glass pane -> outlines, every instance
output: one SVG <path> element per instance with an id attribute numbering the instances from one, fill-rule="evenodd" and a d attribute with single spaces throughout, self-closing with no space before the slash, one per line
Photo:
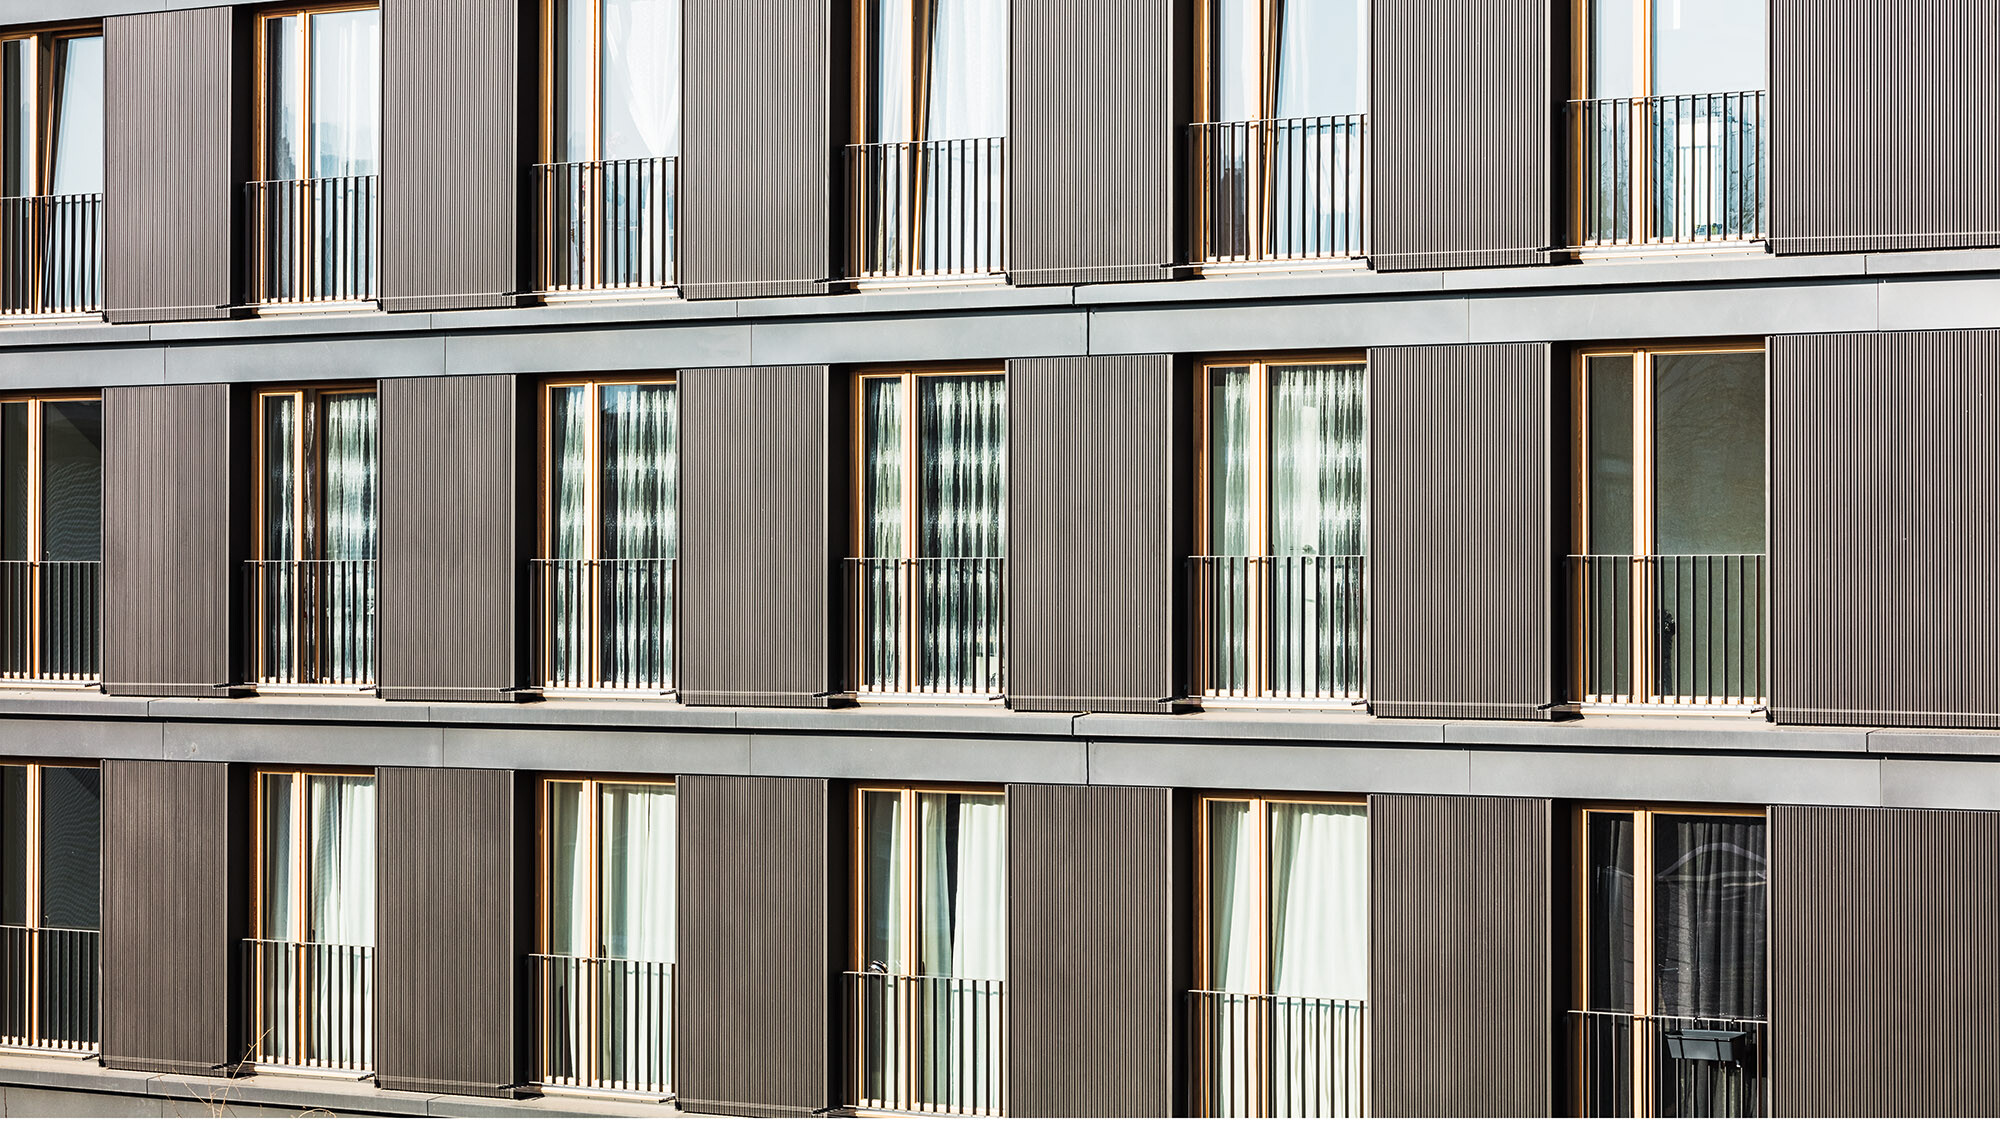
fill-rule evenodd
<path id="1" fill-rule="evenodd" d="M 919 556 L 933 558 L 987 558 L 1004 556 L 1005 381 L 999 375 L 934 376 L 919 380 L 919 485 L 922 496 Z"/>
<path id="2" fill-rule="evenodd" d="M 1217 121 L 1246 121 L 1265 118 L 1263 91 L 1262 0 L 1211 0 L 1209 119 Z"/>
<path id="3" fill-rule="evenodd" d="M 263 537 L 263 559 L 288 560 L 297 558 L 298 512 L 298 433 L 300 405 L 297 395 L 263 396 L 261 432 L 263 471 L 262 491 Z"/>
<path id="4" fill-rule="evenodd" d="M 902 142 L 917 139 L 913 100 L 915 7 L 919 0 L 868 0 L 868 54 L 873 63 L 872 84 L 872 112 L 870 116 L 868 140 L 874 143 Z"/>
<path id="5" fill-rule="evenodd" d="M 1252 501 L 1257 451 L 1251 420 L 1254 408 L 1254 388 L 1247 368 L 1212 369 L 1208 379 L 1208 475 L 1207 554 L 1219 556 L 1241 556 L 1259 553 L 1261 545 L 1251 542 L 1255 514 Z"/>
<path id="6" fill-rule="evenodd" d="M 921 946 L 918 970 L 922 975 L 998 981 L 1006 978 L 1006 891 L 1005 802 L 1001 795 L 918 794 L 921 871 L 918 902 Z"/>
<path id="7" fill-rule="evenodd" d="M 379 520 L 378 495 L 379 490 L 378 399 L 373 391 L 327 395 L 320 400 L 324 433 L 324 558 L 338 560 L 369 560 L 377 557 Z"/>
<path id="8" fill-rule="evenodd" d="M 1000 137 L 1006 134 L 1008 118 L 1008 29 L 1006 0 L 932 0 L 927 9 L 931 22 L 927 72 L 930 82 L 924 139 L 935 140 Z"/>
<path id="9" fill-rule="evenodd" d="M 94 930 L 99 927 L 100 831 L 101 804 L 100 775 L 96 768 L 42 768 L 41 924 L 52 928 Z"/>
<path id="10" fill-rule="evenodd" d="M 864 422 L 863 502 L 864 506 L 862 557 L 897 558 L 905 553 L 904 477 L 905 473 L 905 420 L 903 410 L 903 382 L 898 379 L 869 379 L 864 384 L 865 413 Z"/>
<path id="11" fill-rule="evenodd" d="M 297 940 L 300 935 L 295 907 L 294 864 L 293 777 L 286 774 L 264 774 L 259 777 L 259 820 L 262 836 L 259 853 L 260 884 L 259 893 L 258 937 L 277 940 Z"/>
<path id="12" fill-rule="evenodd" d="M 1277 50 L 1276 118 L 1354 115 L 1367 112 L 1368 73 L 1369 5 L 1365 0 L 1278 0 L 1280 15 Z"/>
<path id="13" fill-rule="evenodd" d="M 1765 542 L 1765 411 L 1764 358 L 1761 352 L 1702 355 L 1663 355 L 1655 360 L 1656 526 L 1658 553 L 1670 555 L 1762 553 Z"/>
<path id="14" fill-rule="evenodd" d="M 310 133 L 312 152 L 311 173 L 314 178 L 372 175 L 378 171 L 380 92 L 379 12 L 373 9 L 312 15 Z"/>
<path id="15" fill-rule="evenodd" d="M 1587 903 L 1587 1007 L 1594 1011 L 1633 1012 L 1634 999 L 1635 920 L 1634 888 L 1633 817 L 1630 813 L 1591 813 L 1586 815 L 1586 843 L 1588 868 Z"/>
<path id="16" fill-rule="evenodd" d="M 904 916 L 905 844 L 902 818 L 902 796 L 899 792 L 870 791 L 862 794 L 863 816 L 862 966 L 865 971 L 900 974 L 907 972 L 905 944 L 906 921 Z"/>
<path id="17" fill-rule="evenodd" d="M 1633 548 L 1633 473 L 1632 358 L 1628 356 L 1590 357 L 1586 362 L 1588 405 L 1586 554 L 1631 555 Z"/>
<path id="18" fill-rule="evenodd" d="M 28 560 L 30 522 L 28 404 L 22 402 L 0 403 L 0 557 L 9 560 Z"/>
<path id="19" fill-rule="evenodd" d="M 589 161 L 596 158 L 592 113 L 592 76 L 596 41 L 593 34 L 593 21 L 597 0 L 553 0 L 551 16 L 551 57 L 555 73 L 551 77 L 554 160 L 561 162 Z"/>
<path id="20" fill-rule="evenodd" d="M 1766 1010 L 1766 913 L 1768 881 L 1765 822 L 1759 817 L 1660 816 L 1655 818 L 1654 926 L 1656 1011 L 1663 1015 L 1762 1020 Z"/>
<path id="21" fill-rule="evenodd" d="M 1737 0 L 1653 0 L 1653 94 L 1666 95 L 1762 90 L 1766 82 L 1766 6 Z"/>
<path id="22" fill-rule="evenodd" d="M 368 946 L 374 943 L 376 870 L 374 781 L 372 777 L 320 776 L 308 776 L 308 942 Z"/>
<path id="23" fill-rule="evenodd" d="M 1270 553 L 1274 555 L 1360 555 L 1365 459 L 1363 367 L 1357 365 L 1271 368 L 1270 376 Z"/>
<path id="24" fill-rule="evenodd" d="M 43 406 L 43 459 L 42 558 L 46 561 L 93 561 L 102 558 L 102 409 L 99 401 L 49 402 Z"/>
<path id="25" fill-rule="evenodd" d="M 1205 988 L 1212 991 L 1260 994 L 1263 990 L 1260 966 L 1260 874 L 1258 866 L 1255 828 L 1250 802 L 1210 800 L 1203 803 L 1207 835 L 1207 948 Z"/>
<path id="26" fill-rule="evenodd" d="M 672 787 L 660 785 L 603 785 L 601 792 L 603 946 L 606 957 L 654 962 L 672 962 L 675 958 L 676 793 Z"/>
<path id="27" fill-rule="evenodd" d="M 265 92 L 266 180 L 287 180 L 303 178 L 307 173 L 304 127 L 304 99 L 305 95 L 303 45 L 304 16 L 286 16 L 266 20 L 264 24 L 267 85 Z"/>
<path id="28" fill-rule="evenodd" d="M 602 160 L 618 160 L 674 156 L 678 153 L 680 108 L 680 0 L 602 0 Z"/>
<path id="29" fill-rule="evenodd" d="M 0 766 L 0 925 L 25 926 L 30 923 L 27 915 L 29 782 L 27 766 Z"/>
<path id="30" fill-rule="evenodd" d="M 0 194 L 11 197 L 37 194 L 34 121 L 35 87 L 33 39 L 9 39 L 0 44 L 0 150 Z"/>
<path id="31" fill-rule="evenodd" d="M 588 876 L 590 857 L 584 833 L 582 801 L 583 785 L 579 782 L 554 782 L 547 785 L 548 815 L 548 864 L 549 953 L 576 956 L 592 956 L 595 951 L 583 947 L 588 940 L 589 897 Z"/>
<path id="32" fill-rule="evenodd" d="M 1270 991 L 1277 995 L 1346 1000 L 1366 1000 L 1368 979 L 1367 819 L 1365 806 L 1273 802 L 1270 807 Z"/>
<path id="33" fill-rule="evenodd" d="M 1640 6 L 1646 0 L 1591 0 L 1589 18 L 1589 97 L 1595 99 L 1635 97 L 1641 93 L 1636 65 Z"/>
<path id="34" fill-rule="evenodd" d="M 588 389 L 583 387 L 560 387 L 549 390 L 549 448 L 550 558 L 579 559 L 587 557 L 589 518 L 589 433 Z"/>
<path id="35" fill-rule="evenodd" d="M 676 495 L 678 455 L 678 426 L 675 388 L 670 385 L 608 386 L 600 388 L 601 494 L 601 557 L 608 559 L 675 558 L 677 546 Z"/>
<path id="36" fill-rule="evenodd" d="M 104 186 L 104 97 L 105 85 L 103 39 L 97 36 L 58 38 L 54 45 L 59 85 L 56 104 L 54 162 L 51 178 L 51 192 L 56 195 L 101 193 Z"/>

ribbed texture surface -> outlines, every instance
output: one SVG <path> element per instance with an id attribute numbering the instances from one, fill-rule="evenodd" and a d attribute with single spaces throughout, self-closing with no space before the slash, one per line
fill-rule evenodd
<path id="1" fill-rule="evenodd" d="M 1375 173 L 1372 187 L 1374 267 L 1382 271 L 1544 264 L 1553 241 L 1551 142 L 1557 95 L 1551 90 L 1552 0 L 1399 0 L 1375 6 L 1373 18 L 1373 90 L 1370 109 Z"/>
<path id="2" fill-rule="evenodd" d="M 1993 548 L 1993 528 L 2000 525 L 2000 400 L 1993 373 L 2000 368 L 2000 331 L 1775 336 L 1769 347 L 1771 422 L 1772 707 L 1779 722 L 1928 726 L 2000 726 L 2000 679 L 1992 659 L 2000 649 L 2000 617 L 1993 612 L 1993 592 L 2000 587 L 2000 556 Z"/>
<path id="3" fill-rule="evenodd" d="M 846 138 L 835 134 L 836 104 L 844 105 L 849 91 L 834 88 L 832 63 L 850 49 L 843 36 L 834 37 L 836 5 L 844 11 L 845 0 L 684 0 L 685 157 L 681 167 L 681 268 L 687 297 L 726 298 L 822 293 L 838 268 L 834 260 L 836 158 Z"/>
<path id="4" fill-rule="evenodd" d="M 2000 867 L 2000 815 L 1969 812 L 1779 807 L 1770 814 L 1773 1109 L 1791 1117 L 1883 1117 L 1992 1116 L 2000 1112 L 2000 1042 L 1992 1032 L 2000 1008 L 2000 948 L 1992 939 L 1993 920 L 2000 909 L 1994 874 Z"/>
<path id="5" fill-rule="evenodd" d="M 1371 701 L 1377 715 L 1442 718 L 1537 718 L 1553 694 L 1549 412 L 1550 348 L 1545 344 L 1377 349 L 1370 360 L 1370 426 L 1372 434 Z"/>
<path id="6" fill-rule="evenodd" d="M 437 1093 L 498 1094 L 518 1080 L 516 1035 L 531 1034 L 519 1002 L 520 940 L 517 903 L 526 870 L 517 861 L 515 776 L 509 771 L 386 767 L 377 772 L 376 1071 L 382 1088 Z"/>
<path id="7" fill-rule="evenodd" d="M 242 559 L 232 535 L 232 496 L 239 484 L 232 467 L 230 388 L 221 384 L 159 387 L 115 387 L 104 390 L 104 617 L 106 690 L 112 694 L 214 695 L 231 682 L 232 582 Z"/>
<path id="8" fill-rule="evenodd" d="M 1548 1116 L 1553 1112 L 1552 1045 L 1556 1024 L 1551 962 L 1552 809 L 1547 800 L 1398 796 L 1370 800 L 1370 1068 L 1372 1115 L 1437 1117 Z"/>
<path id="9" fill-rule="evenodd" d="M 1009 702 L 1018 710 L 1160 711 L 1177 690 L 1173 613 L 1183 553 L 1174 550 L 1176 521 L 1184 500 L 1174 465 L 1182 450 L 1173 421 L 1179 409 L 1170 356 L 1125 356 L 1019 360 L 1009 363 L 1009 630 L 1007 648 Z"/>
<path id="10" fill-rule="evenodd" d="M 105 22 L 106 127 L 105 304 L 107 317 L 114 323 L 225 318 L 234 299 L 234 242 L 241 164 L 232 130 L 239 62 L 234 44 L 235 8 L 219 7 L 108 18 Z"/>
<path id="11" fill-rule="evenodd" d="M 805 1116 L 834 1103 L 831 1000 L 835 983 L 831 905 L 834 862 L 827 849 L 844 844 L 830 818 L 834 796 L 825 780 L 687 777 L 679 779 L 679 847 L 678 916 L 680 920 L 676 1026 L 693 1030 L 678 1041 L 680 1107 L 691 1111 L 760 1116 Z"/>
<path id="12" fill-rule="evenodd" d="M 1175 945 L 1186 921 L 1176 915 L 1172 884 L 1176 850 L 1173 793 L 1165 789 L 1015 785 L 1008 788 L 1009 892 L 1009 1114 L 1021 1117 L 1167 1117 L 1176 1113 L 1176 1093 L 1185 1087 L 1174 1051 L 1183 970 Z"/>
<path id="13" fill-rule="evenodd" d="M 521 466 L 528 455 L 518 440 L 518 388 L 513 375 L 388 380 L 381 384 L 381 441 L 382 475 L 379 630 L 383 695 L 391 698 L 454 701 L 500 698 L 524 681 L 519 665 L 524 530 L 518 510 Z"/>
<path id="14" fill-rule="evenodd" d="M 682 699 L 692 704 L 818 706 L 833 688 L 830 591 L 835 556 L 830 541 L 830 509 L 845 511 L 845 499 L 830 496 L 828 441 L 832 426 L 846 423 L 828 418 L 832 373 L 824 366 L 689 370 L 681 373 L 683 546 L 679 569 Z"/>
<path id="15" fill-rule="evenodd" d="M 394 0 L 383 6 L 383 166 L 380 228 L 381 298 L 390 311 L 491 307 L 512 304 L 519 281 L 522 163 L 521 83 L 534 83 L 534 71 L 522 71 L 522 48 L 523 0 Z"/>
<path id="16" fill-rule="evenodd" d="M 2000 66 L 2000 27 L 1991 4 L 1975 0 L 1940 0 L 1920 6 L 1921 19 L 1909 8 L 1874 0 L 1773 0 L 1771 130 L 1773 250 L 1782 253 L 2000 246 L 2000 177 L 1995 176 L 1994 136 L 2000 133 L 2000 100 L 1992 96 L 1993 75 Z"/>
<path id="17" fill-rule="evenodd" d="M 1183 226 L 1178 157 L 1186 104 L 1176 77 L 1186 62 L 1187 0 L 1012 0 L 1011 17 L 1010 134 L 1010 273 L 1018 284 L 1069 284 L 1166 278 L 1179 256 L 1178 239 Z"/>

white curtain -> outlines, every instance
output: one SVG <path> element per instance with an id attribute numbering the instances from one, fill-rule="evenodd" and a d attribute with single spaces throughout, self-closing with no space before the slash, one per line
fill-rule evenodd
<path id="1" fill-rule="evenodd" d="M 1207 614 L 1207 652 L 1202 678 L 1205 691 L 1218 694 L 1242 693 L 1249 688 L 1252 662 L 1248 635 L 1254 608 L 1250 601 L 1252 563 L 1248 557 L 1261 553 L 1261 545 L 1253 542 L 1255 458 L 1258 441 L 1253 428 L 1255 391 L 1248 368 L 1211 369 L 1208 377 L 1206 554 L 1214 560 L 1207 563 L 1201 595 Z"/>
<path id="2" fill-rule="evenodd" d="M 373 1017 L 373 947 L 375 940 L 376 865 L 374 779 L 370 777 L 307 776 L 308 879 L 307 942 L 347 948 L 308 950 L 300 1001 L 305 1013 L 301 1059 L 310 1064 L 358 1070 L 372 1065 Z"/>
<path id="3" fill-rule="evenodd" d="M 590 397 L 588 388 L 577 386 L 551 389 L 549 403 L 551 415 L 549 440 L 550 564 L 543 592 L 549 606 L 548 677 L 557 686 L 583 686 L 590 672 L 589 505 L 591 467 L 589 461 Z"/>
<path id="4" fill-rule="evenodd" d="M 678 416 L 676 387 L 657 385 L 608 386 L 601 388 L 600 604 L 599 679 L 606 686 L 664 686 L 670 681 L 673 598 L 664 560 L 677 558 Z"/>
<path id="5" fill-rule="evenodd" d="M 606 785 L 600 787 L 603 955 L 608 958 L 599 1001 L 602 1066 L 606 1074 L 630 1086 L 658 1088 L 667 1085 L 672 1009 L 669 981 L 676 952 L 675 883 L 676 792 L 669 785 Z"/>
<path id="6" fill-rule="evenodd" d="M 906 555 L 905 430 L 903 382 L 899 379 L 869 379 L 864 385 L 864 457 L 862 485 L 865 505 L 856 584 L 864 630 L 860 686 L 870 690 L 893 690 L 900 682 L 903 659 L 899 624 L 905 610 L 898 561 Z"/>
<path id="7" fill-rule="evenodd" d="M 313 155 L 311 174 L 315 178 L 377 175 L 379 168 L 380 142 L 380 11 L 370 10 L 312 14 L 311 85 L 308 139 Z"/>
<path id="8" fill-rule="evenodd" d="M 999 997 L 1006 972 L 1005 802 L 1000 795 L 919 794 L 921 884 L 918 889 L 920 952 L 919 1012 L 922 1017 L 911 1062 L 918 1081 L 919 1104 L 949 1110 L 997 1109 L 1002 1082 L 1004 1011 Z"/>
<path id="9" fill-rule="evenodd" d="M 321 583 L 323 673 L 336 682 L 368 683 L 374 679 L 375 570 L 379 535 L 379 472 L 378 399 L 374 392 L 325 396 L 321 401 L 324 450 L 324 558 L 328 560 Z"/>
<path id="10" fill-rule="evenodd" d="M 1271 686 L 1282 695 L 1354 694 L 1361 690 L 1362 588 L 1358 560 L 1363 552 L 1363 507 L 1365 496 L 1365 368 L 1359 364 L 1275 367 L 1270 372 L 1270 553 L 1274 556 L 1271 590 Z"/>
<path id="11" fill-rule="evenodd" d="M 930 0 L 932 25 L 930 38 L 928 107 L 925 140 L 943 140 L 1003 137 L 1008 127 L 1008 25 L 1006 0 Z"/>
<path id="12" fill-rule="evenodd" d="M 1271 1030 L 1271 1115 L 1358 1116 L 1362 1107 L 1366 1065 L 1364 1029 L 1368 969 L 1367 819 L 1364 806 L 1275 802 L 1270 807 L 1270 991 L 1276 997 Z"/>
<path id="13" fill-rule="evenodd" d="M 918 380 L 918 485 L 923 501 L 917 553 L 926 560 L 921 589 L 920 682 L 927 690 L 990 694 L 1000 691 L 1001 596 L 1000 563 L 1005 554 L 1006 386 L 1003 375 L 931 376 Z"/>
<path id="14" fill-rule="evenodd" d="M 50 193 L 57 195 L 102 193 L 104 187 L 105 122 L 104 113 L 105 82 L 103 37 L 99 36 L 60 38 L 56 43 L 60 82 Z"/>
<path id="15" fill-rule="evenodd" d="M 680 104 L 680 0 L 601 0 L 601 157 L 604 161 L 677 156 L 679 144 Z"/>
<path id="16" fill-rule="evenodd" d="M 1264 1007 L 1255 997 L 1263 992 L 1261 961 L 1261 884 L 1256 823 L 1250 802 L 1209 801 L 1204 804 L 1208 848 L 1205 991 L 1216 994 L 1203 998 L 1204 1024 L 1194 1029 L 1199 1053 L 1196 1063 L 1206 1077 L 1208 1095 L 1201 1110 L 1220 1116 L 1242 1116 L 1256 1111 L 1260 1074 L 1255 1052 Z"/>

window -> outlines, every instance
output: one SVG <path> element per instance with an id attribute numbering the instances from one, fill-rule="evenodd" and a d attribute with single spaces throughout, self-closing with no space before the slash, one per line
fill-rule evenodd
<path id="1" fill-rule="evenodd" d="M 100 775 L 97 768 L 33 764 L 0 764 L 0 1046 L 79 1052 L 94 1052 L 99 1038 Z"/>
<path id="2" fill-rule="evenodd" d="M 1579 1112 L 1584 1116 L 1726 1117 L 1763 1115 L 1768 1111 L 1767 936 L 1768 871 L 1765 820 L 1759 814 L 1593 807 L 1580 815 L 1583 859 L 1580 875 L 1581 1009 L 1571 1016 L 1580 1065 Z"/>
<path id="3" fill-rule="evenodd" d="M 543 665 L 542 683 L 550 688 L 667 691 L 674 687 L 675 570 L 678 546 L 678 398 L 675 384 L 666 378 L 642 381 L 566 381 L 550 384 L 545 391 L 543 558 L 536 563 L 544 640 L 537 646 Z"/>
<path id="4" fill-rule="evenodd" d="M 676 956 L 675 875 L 676 791 L 667 783 L 551 779 L 542 788 L 544 891 L 541 953 L 535 957 L 534 983 L 538 994 L 540 1081 L 545 1085 L 605 1088 L 665 1094 L 672 1092 L 673 973 Z"/>
<path id="5" fill-rule="evenodd" d="M 849 1104 L 858 1108 L 988 1115 L 1003 1113 L 1006 967 L 1006 805 L 1001 793 L 868 788 L 857 791 L 858 841 L 856 971 L 847 975 L 849 1027 L 860 1042 L 850 1044 Z"/>
<path id="6" fill-rule="evenodd" d="M 1766 588 L 1765 380 L 1763 352 L 1746 348 L 1589 350 L 1580 357 L 1576 428 L 1579 501 L 1572 533 L 1583 551 L 1570 559 L 1573 671 L 1577 701 L 1592 704 L 1756 706 L 1764 697 Z"/>
<path id="7" fill-rule="evenodd" d="M 1211 699 L 1274 698 L 1354 702 L 1363 695 L 1365 665 L 1364 508 L 1366 493 L 1366 367 L 1359 358 L 1337 358 L 1213 363 L 1200 372 L 1197 411 L 1203 477 L 1197 499 L 1197 554 L 1193 567 L 1193 625 L 1201 647 L 1195 672 L 1199 694 Z"/>
<path id="8" fill-rule="evenodd" d="M 1368 971 L 1368 834 L 1366 805 L 1351 802 L 1214 796 L 1200 802 L 1200 952 L 1190 1028 L 1194 1051 L 1194 1112 L 1199 1116 L 1363 1116 L 1366 1109 L 1366 1006 Z"/>
<path id="9" fill-rule="evenodd" d="M 102 413 L 99 399 L 0 399 L 0 679 L 89 685 L 101 677 L 100 608 L 102 541 Z"/>
<path id="10" fill-rule="evenodd" d="M 856 691 L 871 695 L 950 694 L 997 697 L 1003 689 L 1002 643 L 1005 575 L 1006 386 L 1003 374 L 976 371 L 943 373 L 889 372 L 862 375 L 857 384 L 858 499 L 852 540 L 859 556 L 846 561 L 853 634 L 850 667 Z"/>
<path id="11" fill-rule="evenodd" d="M 366 1072 L 373 1063 L 373 949 L 375 938 L 376 854 L 374 776 L 267 771 L 258 775 L 255 790 L 255 826 L 253 934 L 247 944 L 251 1061 L 261 1064 Z"/>
<path id="12" fill-rule="evenodd" d="M 102 34 L 95 28 L 73 28 L 0 36 L 0 252 L 5 252 L 8 268 L 0 273 L 0 315 L 67 315 L 98 310 L 100 304 L 101 216 L 104 181 L 104 55 Z"/>
<path id="13" fill-rule="evenodd" d="M 256 395 L 257 523 L 259 558 L 249 564 L 250 605 L 255 637 L 256 681 L 262 684 L 372 685 L 374 679 L 376 566 L 379 526 L 379 468 L 377 395 L 373 388 L 345 387 L 265 392 Z"/>

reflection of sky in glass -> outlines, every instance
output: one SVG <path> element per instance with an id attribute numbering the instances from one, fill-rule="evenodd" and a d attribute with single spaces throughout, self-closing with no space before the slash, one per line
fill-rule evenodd
<path id="1" fill-rule="evenodd" d="M 1282 118 L 1366 113 L 1368 80 L 1365 49 L 1368 38 L 1367 5 L 1360 0 L 1284 0 L 1279 31 L 1277 99 L 1274 116 Z"/>
<path id="2" fill-rule="evenodd" d="M 1590 96 L 1596 98 L 1705 93 L 1763 89 L 1766 82 L 1766 30 L 1763 6 L 1738 0 L 1653 0 L 1650 90 L 1642 90 L 1635 63 L 1641 46 L 1634 41 L 1640 0 L 1598 0 L 1592 5 Z"/>
<path id="3" fill-rule="evenodd" d="M 379 13 L 375 10 L 313 14 L 311 74 L 313 160 L 311 171 L 317 177 L 374 175 L 378 170 L 380 104 Z"/>
<path id="4" fill-rule="evenodd" d="M 607 160 L 638 159 L 677 155 L 679 140 L 680 13 L 678 0 L 602 0 L 601 99 L 601 158 Z"/>
<path id="5" fill-rule="evenodd" d="M 105 86 L 103 38 L 95 36 L 57 40 L 62 76 L 51 191 L 58 195 L 102 192 L 104 179 L 104 92 Z"/>

